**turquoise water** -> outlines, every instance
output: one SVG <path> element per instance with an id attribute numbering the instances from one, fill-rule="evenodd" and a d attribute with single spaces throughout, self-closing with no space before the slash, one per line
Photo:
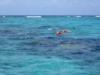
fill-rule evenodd
<path id="1" fill-rule="evenodd" d="M 8 16 L 4 17 L 0 16 L 0 75 L 99 75 L 100 73 L 100 19 L 99 17 L 91 16 L 84 16 L 80 17 L 72 16 L 49 16 L 35 17 L 17 16 Z M 64 30 L 67 29 L 71 31 L 71 32 L 63 34 L 64 35 L 58 36 L 56 34 L 56 32 L 60 30 Z"/>

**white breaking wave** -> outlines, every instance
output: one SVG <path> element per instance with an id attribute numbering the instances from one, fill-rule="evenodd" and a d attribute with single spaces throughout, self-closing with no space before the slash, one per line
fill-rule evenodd
<path id="1" fill-rule="evenodd" d="M 28 18 L 42 18 L 42 16 L 25 16 Z"/>
<path id="2" fill-rule="evenodd" d="M 83 16 L 75 16 L 79 18 Z"/>
<path id="3" fill-rule="evenodd" d="M 94 16 L 96 17 L 100 17 L 100 16 Z"/>
<path id="4" fill-rule="evenodd" d="M 7 16 L 2 16 L 4 18 Z"/>

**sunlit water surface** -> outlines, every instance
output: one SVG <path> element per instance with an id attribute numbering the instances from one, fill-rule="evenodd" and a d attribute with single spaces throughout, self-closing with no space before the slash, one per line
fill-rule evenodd
<path id="1" fill-rule="evenodd" d="M 10 16 L 2 17 L 1 15 L 0 20 L 0 75 L 100 75 L 100 19 L 99 17 L 91 16 L 84 16 L 80 17 L 72 16 L 48 16 L 36 17 L 16 16 Z M 71 31 L 71 32 L 63 34 L 64 35 L 58 36 L 56 34 L 56 32 L 62 30 L 64 30 L 67 29 Z"/>

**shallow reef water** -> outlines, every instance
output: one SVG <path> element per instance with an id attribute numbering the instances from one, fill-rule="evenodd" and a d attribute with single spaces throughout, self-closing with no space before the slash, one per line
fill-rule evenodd
<path id="1" fill-rule="evenodd" d="M 40 18 L 27 18 L 24 16 L 8 16 L 4 18 L 2 17 L 0 17 L 0 75 L 99 75 L 100 73 L 100 18 L 96 18 L 95 16 L 84 16 L 79 18 L 74 16 L 66 17 L 68 16 L 44 16 Z M 67 33 L 62 34 L 64 35 L 58 36 L 56 34 L 56 32 L 61 30 L 65 30 L 66 28 L 72 32 Z"/>

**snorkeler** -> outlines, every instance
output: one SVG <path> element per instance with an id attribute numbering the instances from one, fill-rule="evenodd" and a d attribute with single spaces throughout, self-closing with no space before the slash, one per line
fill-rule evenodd
<path id="1" fill-rule="evenodd" d="M 57 31 L 56 34 L 58 36 L 65 34 L 63 33 L 68 33 L 72 31 L 68 30 L 60 30 L 62 31 Z"/>

